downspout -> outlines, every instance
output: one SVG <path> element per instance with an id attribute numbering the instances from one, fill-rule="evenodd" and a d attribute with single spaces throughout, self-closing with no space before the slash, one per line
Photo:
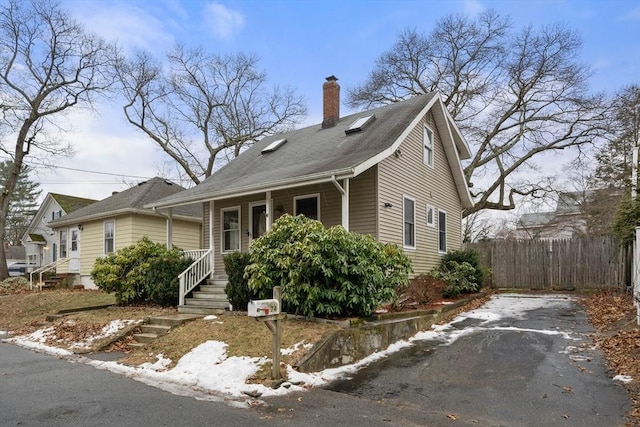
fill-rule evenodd
<path id="1" fill-rule="evenodd" d="M 152 207 L 153 212 L 165 218 L 166 218 L 166 245 L 168 250 L 172 249 L 172 230 L 173 228 L 172 208 L 168 208 L 168 214 L 165 214 L 157 210 L 157 207 Z"/>
<path id="2" fill-rule="evenodd" d="M 343 183 L 344 187 L 339 184 L 337 180 L 335 175 L 331 175 L 331 179 L 334 185 L 338 190 L 341 194 L 342 204 L 342 225 L 345 230 L 349 232 L 349 179 L 344 177 Z"/>

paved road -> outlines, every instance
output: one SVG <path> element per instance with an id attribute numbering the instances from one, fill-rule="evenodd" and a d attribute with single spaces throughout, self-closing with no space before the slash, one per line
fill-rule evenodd
<path id="1" fill-rule="evenodd" d="M 197 400 L 191 397 L 177 396 L 114 373 L 97 369 L 85 364 L 60 360 L 53 356 L 36 353 L 10 344 L 0 343 L 0 425 L 5 426 L 211 426 L 250 426 L 273 425 L 262 419 L 253 411 L 231 407 L 224 403 Z"/>
<path id="2" fill-rule="evenodd" d="M 610 379 L 601 353 L 591 347 L 588 335 L 592 331 L 580 306 L 562 297 L 543 303 L 544 307 L 529 311 L 520 316 L 513 314 L 498 320 L 471 318 L 457 324 L 450 334 L 460 333 L 460 337 L 451 346 L 432 341 L 422 341 L 360 371 L 350 380 L 337 382 L 321 389 L 267 400 L 269 406 L 261 410 L 280 423 L 289 425 L 410 426 L 562 426 L 599 427 L 624 425 L 624 415 L 629 408 L 629 400 L 623 387 Z M 503 307 L 522 302 L 520 296 L 501 296 Z"/>

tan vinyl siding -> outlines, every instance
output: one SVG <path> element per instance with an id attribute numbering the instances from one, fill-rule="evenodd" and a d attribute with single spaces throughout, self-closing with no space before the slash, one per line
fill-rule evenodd
<path id="1" fill-rule="evenodd" d="M 210 203 L 206 201 L 203 205 L 203 210 L 202 241 L 203 243 L 202 248 L 210 248 L 209 238 L 210 239 L 209 229 L 210 211 Z"/>
<path id="2" fill-rule="evenodd" d="M 116 251 L 123 248 L 128 246 L 134 243 L 133 238 L 134 229 L 133 218 L 128 215 L 126 216 L 115 217 L 115 239 L 114 250 Z"/>
<path id="3" fill-rule="evenodd" d="M 130 244 L 134 244 L 145 236 L 155 242 L 166 244 L 167 240 L 167 228 L 166 219 L 163 218 L 141 215 L 132 216 L 133 226 L 133 231 Z M 199 249 L 201 232 L 200 229 L 200 224 L 176 219 L 174 217 L 172 228 L 172 245 L 182 249 Z"/>
<path id="4" fill-rule="evenodd" d="M 293 201 L 294 197 L 320 193 L 320 220 L 327 228 L 341 223 L 341 195 L 332 183 L 321 184 L 284 190 L 274 191 L 271 196 L 274 215 L 274 222 L 280 216 L 286 213 L 293 214 Z M 229 199 L 214 202 L 214 237 L 214 268 L 216 273 L 224 274 L 224 269 L 221 239 L 221 209 L 240 206 L 241 212 L 240 219 L 241 251 L 247 251 L 249 246 L 249 204 L 255 202 L 263 202 L 267 198 L 263 192 L 255 195 Z M 209 231 L 205 228 L 204 235 L 208 236 Z"/>
<path id="5" fill-rule="evenodd" d="M 379 241 L 392 242 L 402 246 L 403 242 L 403 196 L 415 199 L 416 248 L 405 251 L 412 260 L 415 274 L 425 273 L 439 263 L 437 211 L 441 209 L 447 212 L 447 250 L 459 249 L 461 245 L 461 204 L 435 122 L 429 113 L 429 127 L 434 133 L 434 169 L 423 164 L 423 136 L 424 122 L 422 121 L 414 128 L 400 146 L 400 156 L 393 155 L 382 161 L 378 167 L 378 203 L 381 207 L 385 202 L 392 203 L 392 208 L 379 207 Z M 435 208 L 435 227 L 427 227 L 427 204 Z"/>
<path id="6" fill-rule="evenodd" d="M 377 237 L 377 208 L 376 173 L 377 167 L 374 166 L 350 181 L 349 191 L 350 189 L 350 202 L 349 230 L 361 234 L 369 234 L 375 238 Z"/>
<path id="7" fill-rule="evenodd" d="M 83 224 L 83 229 L 80 233 L 80 273 L 82 276 L 89 275 L 92 269 L 96 259 L 104 256 L 104 230 L 103 221 L 96 221 Z"/>
<path id="8" fill-rule="evenodd" d="M 166 219 L 142 215 L 126 215 L 106 220 L 115 220 L 114 250 L 118 250 L 136 243 L 145 235 L 153 241 L 166 244 Z M 83 223 L 83 229 L 80 233 L 80 274 L 84 276 L 89 275 L 96 259 L 104 256 L 104 220 Z M 174 220 L 173 227 L 173 244 L 183 249 L 199 249 L 201 235 L 200 224 L 178 220 Z"/>

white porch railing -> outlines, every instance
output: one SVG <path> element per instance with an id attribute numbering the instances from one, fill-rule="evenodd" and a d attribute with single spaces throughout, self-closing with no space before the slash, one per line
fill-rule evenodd
<path id="1" fill-rule="evenodd" d="M 184 254 L 185 258 L 191 258 L 195 260 L 199 259 L 199 258 L 205 254 L 210 254 L 210 249 L 196 249 L 192 250 L 182 250 L 183 254 Z"/>
<path id="2" fill-rule="evenodd" d="M 58 260 L 46 265 L 39 268 L 29 273 L 29 285 L 30 289 L 33 289 L 33 278 L 34 274 L 39 274 L 38 286 L 42 291 L 43 279 L 43 274 L 48 271 L 55 270 L 59 266 L 67 263 L 71 261 L 71 258 L 62 258 Z"/>
<path id="3" fill-rule="evenodd" d="M 190 292 L 203 280 L 211 274 L 211 255 L 212 249 L 204 249 L 202 250 L 194 250 L 184 251 L 185 256 L 195 259 L 195 261 L 184 271 L 179 276 L 179 305 L 184 305 L 185 301 L 185 296 Z M 196 259 L 196 255 L 200 255 Z"/>

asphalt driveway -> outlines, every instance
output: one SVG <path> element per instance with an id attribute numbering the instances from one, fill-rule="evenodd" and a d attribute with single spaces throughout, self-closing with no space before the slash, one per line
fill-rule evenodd
<path id="1" fill-rule="evenodd" d="M 260 409 L 270 418 L 283 424 L 298 425 L 338 425 L 504 426 L 622 426 L 630 403 L 624 387 L 606 370 L 603 355 L 593 347 L 589 334 L 594 331 L 587 321 L 582 307 L 576 300 L 563 295 L 539 296 L 506 294 L 497 296 L 479 310 L 466 313 L 444 328 L 428 333 L 408 347 L 357 372 L 351 377 L 305 393 L 266 399 L 268 406 Z"/>

